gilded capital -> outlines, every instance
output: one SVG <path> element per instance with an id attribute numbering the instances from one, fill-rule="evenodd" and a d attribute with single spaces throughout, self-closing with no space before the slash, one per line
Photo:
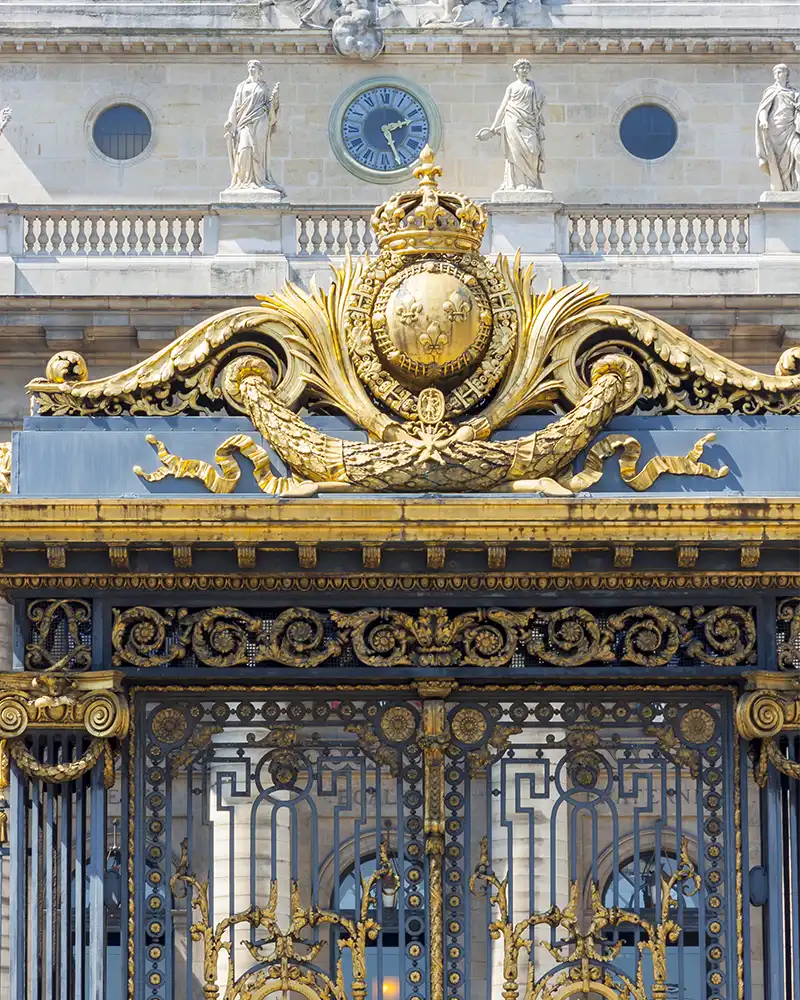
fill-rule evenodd
<path id="1" fill-rule="evenodd" d="M 0 739 L 11 740 L 21 737 L 29 730 L 81 730 L 96 739 L 125 738 L 129 725 L 129 708 L 122 690 L 122 673 L 115 671 L 97 671 L 74 675 L 59 673 L 13 673 L 0 675 Z"/>

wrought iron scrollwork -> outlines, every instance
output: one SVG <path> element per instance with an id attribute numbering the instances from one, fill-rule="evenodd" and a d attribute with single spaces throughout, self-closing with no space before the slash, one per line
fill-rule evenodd
<path id="1" fill-rule="evenodd" d="M 777 630 L 778 634 L 777 653 L 778 666 L 785 670 L 800 669 L 800 597 L 786 598 L 779 602 L 777 612 Z"/>
<path id="2" fill-rule="evenodd" d="M 28 603 L 27 616 L 31 626 L 31 638 L 25 647 L 24 664 L 26 670 L 89 670 L 92 664 L 91 633 L 92 610 L 90 603 L 83 599 L 38 600 Z"/>
<path id="3" fill-rule="evenodd" d="M 302 906 L 297 881 L 289 885 L 290 902 L 288 927 L 283 929 L 278 918 L 279 886 L 277 880 L 271 883 L 266 906 L 253 905 L 212 925 L 209 901 L 209 879 L 202 882 L 189 871 L 188 840 L 181 843 L 181 857 L 170 880 L 170 889 L 175 895 L 181 882 L 192 894 L 192 907 L 199 914 L 190 929 L 193 940 L 201 942 L 203 949 L 203 1000 L 247 1000 L 279 993 L 283 995 L 298 994 L 309 1000 L 367 1000 L 367 944 L 377 939 L 382 925 L 369 913 L 376 908 L 376 889 L 388 879 L 399 889 L 399 880 L 383 842 L 379 846 L 379 864 L 369 877 L 361 879 L 360 905 L 357 920 L 333 911 Z M 312 964 L 326 943 L 304 939 L 304 933 L 324 925 L 339 925 L 344 933 L 338 940 L 339 955 L 334 978 L 326 975 Z M 264 934 L 258 942 L 244 941 L 256 965 L 237 976 L 235 950 L 231 947 L 230 929 L 244 923 Z M 348 993 L 343 967 L 343 954 L 349 951 L 352 964 L 352 999 Z M 227 952 L 228 965 L 223 988 L 219 983 L 219 959 Z"/>
<path id="4" fill-rule="evenodd" d="M 369 608 L 351 612 L 331 610 L 326 613 L 300 607 L 286 610 L 275 616 L 223 606 L 195 612 L 185 608 L 154 609 L 142 606 L 116 611 L 112 634 L 114 666 L 156 667 L 187 662 L 208 667 L 251 666 L 260 663 L 275 663 L 296 668 L 316 667 L 342 657 L 348 664 L 382 668 L 411 667 L 435 668 L 464 667 L 498 668 L 510 665 L 514 656 L 523 658 L 519 665 L 572 667 L 618 663 L 653 668 L 668 667 L 675 661 L 725 667 L 755 663 L 757 635 L 754 610 L 737 606 L 664 608 L 655 606 L 632 607 L 605 615 L 570 605 L 556 610 L 487 608 L 454 614 L 442 607 L 425 607 L 415 611 Z"/>
<path id="5" fill-rule="evenodd" d="M 535 913 L 515 923 L 511 920 L 508 899 L 508 875 L 501 880 L 489 866 L 488 839 L 483 837 L 480 860 L 469 880 L 471 893 L 480 896 L 490 892 L 490 905 L 497 910 L 497 917 L 487 927 L 492 938 L 503 942 L 503 998 L 513 1000 L 519 995 L 519 961 L 523 952 L 529 955 L 526 1000 L 566 1000 L 570 997 L 598 995 L 611 1000 L 667 1000 L 667 945 L 678 940 L 682 929 L 671 914 L 676 906 L 675 891 L 681 885 L 686 896 L 700 892 L 702 881 L 689 857 L 687 839 L 682 839 L 679 865 L 670 877 L 661 876 L 659 922 L 653 922 L 632 911 L 603 905 L 599 886 L 593 882 L 590 887 L 591 915 L 585 930 L 581 930 L 578 882 L 571 882 L 567 906 L 561 908 L 553 904 L 547 911 Z M 634 977 L 607 966 L 618 957 L 623 941 L 612 943 L 604 938 L 604 932 L 627 924 L 641 928 L 643 935 L 637 950 L 637 965 Z M 544 940 L 540 943 L 559 964 L 558 970 L 536 981 L 532 931 L 539 925 L 567 931 L 567 939 L 554 943 Z M 642 964 L 645 951 L 652 957 L 653 985 L 651 991 L 646 990 Z"/>

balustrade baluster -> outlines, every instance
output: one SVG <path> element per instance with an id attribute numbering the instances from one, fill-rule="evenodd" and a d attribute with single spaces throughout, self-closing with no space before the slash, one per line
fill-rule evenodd
<path id="1" fill-rule="evenodd" d="M 98 246 L 100 241 L 100 237 L 98 229 L 98 220 L 97 216 L 90 216 L 87 220 L 89 229 L 88 230 L 89 255 L 98 256 Z"/>
<path id="2" fill-rule="evenodd" d="M 583 252 L 588 255 L 593 254 L 595 247 L 595 237 L 594 226 L 595 220 L 592 215 L 588 214 L 583 217 Z"/>
<path id="3" fill-rule="evenodd" d="M 76 254 L 82 255 L 86 255 L 87 234 L 86 229 L 87 221 L 85 217 L 83 218 L 76 216 L 76 246 L 77 244 Z"/>
<path id="4" fill-rule="evenodd" d="M 173 224 L 177 224 L 178 230 L 177 240 L 179 248 L 176 255 L 184 256 L 188 255 L 189 235 L 187 229 L 187 219 L 184 217 L 174 221 Z"/>
<path id="5" fill-rule="evenodd" d="M 655 215 L 647 219 L 647 234 L 646 239 L 648 247 L 647 252 L 648 255 L 654 255 L 658 253 L 657 248 L 658 241 L 657 222 L 661 221 L 663 227 L 663 220 L 661 216 Z"/>
<path id="6" fill-rule="evenodd" d="M 680 218 L 665 214 L 661 216 L 660 246 L 659 253 L 663 255 L 668 255 L 672 252 L 671 245 L 673 242 L 673 233 L 678 230 Z"/>
<path id="7" fill-rule="evenodd" d="M 723 253 L 734 253 L 735 239 L 733 229 L 733 217 L 729 217 L 724 218 L 725 228 L 723 239 L 725 248 Z"/>
<path id="8" fill-rule="evenodd" d="M 36 240 L 34 225 L 35 219 L 27 216 L 24 219 L 24 242 L 27 253 L 33 253 Z"/>
<path id="9" fill-rule="evenodd" d="M 580 254 L 582 242 L 579 227 L 579 218 L 570 215 L 569 220 L 570 229 L 569 244 L 571 254 Z"/>
<path id="10" fill-rule="evenodd" d="M 700 227 L 699 225 L 698 253 L 703 254 L 708 253 L 709 231 L 710 216 L 698 216 Z"/>
<path id="11" fill-rule="evenodd" d="M 697 239 L 697 231 L 699 220 L 697 216 L 691 215 L 687 217 L 686 243 L 687 247 L 686 252 L 690 254 L 695 252 L 695 250 Z"/>
<path id="12" fill-rule="evenodd" d="M 308 256 L 308 246 L 309 242 L 308 227 L 308 219 L 300 215 L 297 220 L 297 252 L 298 256 Z"/>
<path id="13" fill-rule="evenodd" d="M 711 253 L 718 254 L 721 252 L 720 247 L 722 240 L 722 236 L 720 232 L 719 217 L 715 216 L 711 218 L 711 233 L 710 237 L 711 247 Z"/>
<path id="14" fill-rule="evenodd" d="M 640 214 L 633 217 L 635 222 L 634 241 L 634 254 L 639 255 L 644 253 L 643 247 L 645 240 L 645 236 L 643 226 L 643 218 Z"/>
<path id="15" fill-rule="evenodd" d="M 608 238 L 608 253 L 615 255 L 619 252 L 620 228 L 622 221 L 620 215 L 609 216 L 610 224 Z"/>
<path id="16" fill-rule="evenodd" d="M 339 224 L 336 233 L 336 249 L 337 255 L 344 255 L 349 245 L 349 234 L 355 226 L 355 219 L 344 217 L 339 217 Z"/>
<path id="17" fill-rule="evenodd" d="M 148 231 L 152 226 L 152 237 L 145 244 L 146 233 L 143 227 L 142 236 L 142 251 L 144 252 L 148 246 L 152 247 L 151 252 L 155 255 L 163 255 L 164 235 L 162 220 L 157 216 L 153 216 L 148 222 Z"/>
<path id="18" fill-rule="evenodd" d="M 73 255 L 73 247 L 75 243 L 75 231 L 78 221 L 76 216 L 72 215 L 65 215 L 62 220 L 64 224 L 63 236 L 61 240 L 62 252 L 66 255 Z"/>
<path id="19" fill-rule="evenodd" d="M 174 221 L 165 217 L 161 220 L 164 227 L 164 253 L 168 255 L 174 255 L 177 240 L 175 230 Z"/>
<path id="20" fill-rule="evenodd" d="M 202 255 L 202 220 L 198 218 L 192 218 L 192 229 L 191 240 L 192 248 L 191 255 Z"/>
<path id="21" fill-rule="evenodd" d="M 629 255 L 633 252 L 631 249 L 632 235 L 630 231 L 630 225 L 631 217 L 626 214 L 621 216 L 622 226 L 621 243 L 622 241 L 622 255 Z"/>
<path id="22" fill-rule="evenodd" d="M 140 240 L 143 247 L 149 219 L 133 216 L 130 219 L 130 225 L 127 235 L 127 255 L 134 256 L 139 255 L 140 249 Z"/>
<path id="23" fill-rule="evenodd" d="M 100 220 L 102 224 L 102 235 L 101 239 L 102 245 L 102 255 L 111 255 L 111 247 L 113 238 L 112 233 L 112 227 L 114 220 L 107 216 L 103 216 Z"/>
<path id="24" fill-rule="evenodd" d="M 324 239 L 325 253 L 330 257 L 333 253 L 333 249 L 335 241 L 334 229 L 334 225 L 342 226 L 343 220 L 337 216 L 329 217 L 325 220 Z"/>
<path id="25" fill-rule="evenodd" d="M 684 252 L 683 246 L 684 240 L 684 223 L 687 221 L 685 216 L 676 214 L 673 218 L 672 241 L 672 252 L 678 254 Z"/>
<path id="26" fill-rule="evenodd" d="M 125 223 L 130 223 L 129 217 L 123 216 L 115 220 L 116 226 L 114 237 L 114 242 L 115 246 L 114 255 L 125 255 L 126 232 Z"/>
<path id="27" fill-rule="evenodd" d="M 351 254 L 357 255 L 361 252 L 360 248 L 362 241 L 359 230 L 360 224 L 364 221 L 360 218 L 356 216 L 351 218 L 350 244 L 351 250 Z"/>
<path id="28" fill-rule="evenodd" d="M 745 253 L 748 248 L 748 239 L 749 235 L 748 230 L 748 216 L 737 216 L 738 226 L 738 230 L 736 238 L 739 253 Z"/>
<path id="29" fill-rule="evenodd" d="M 324 216 L 321 215 L 312 217 L 312 223 L 311 246 L 313 255 L 321 255 L 323 252 L 322 248 L 323 244 L 323 232 Z"/>
<path id="30" fill-rule="evenodd" d="M 49 245 L 50 241 L 49 234 L 49 215 L 39 215 L 38 243 L 38 253 L 47 255 L 50 249 Z"/>

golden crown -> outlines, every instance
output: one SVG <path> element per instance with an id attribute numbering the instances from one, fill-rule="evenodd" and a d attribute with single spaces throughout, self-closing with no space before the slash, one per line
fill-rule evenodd
<path id="1" fill-rule="evenodd" d="M 434 252 L 478 252 L 481 244 L 487 223 L 485 210 L 461 194 L 439 192 L 437 179 L 442 173 L 442 168 L 435 164 L 433 151 L 427 144 L 420 155 L 420 162 L 413 172 L 419 183 L 415 191 L 397 193 L 376 210 L 370 221 L 380 249 L 406 254 L 420 254 Z"/>

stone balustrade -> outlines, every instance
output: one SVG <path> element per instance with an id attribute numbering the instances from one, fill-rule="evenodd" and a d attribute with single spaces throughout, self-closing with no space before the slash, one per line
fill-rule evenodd
<path id="1" fill-rule="evenodd" d="M 54 257 L 69 256 L 157 256 L 170 255 L 185 256 L 202 254 L 204 209 L 197 207 L 134 207 L 130 208 L 58 205 L 50 207 L 19 206 L 22 230 L 23 254 Z"/>
<path id="2" fill-rule="evenodd" d="M 749 253 L 749 233 L 750 211 L 742 206 L 699 208 L 695 206 L 655 206 L 651 208 L 632 210 L 628 207 L 614 206 L 567 208 L 569 242 L 568 255 L 618 255 L 737 254 Z"/>
<path id="3" fill-rule="evenodd" d="M 276 290 L 287 279 L 304 283 L 329 276 L 328 261 L 377 250 L 370 226 L 372 208 L 278 204 L 23 206 L 0 203 L 0 295 L 239 295 Z M 589 280 L 615 295 L 775 295 L 800 282 L 800 202 L 765 196 L 759 204 L 726 206 L 656 205 L 644 208 L 623 206 L 570 206 L 548 201 L 489 204 L 485 253 L 521 251 L 534 264 L 540 282 L 558 285 L 577 280 Z"/>

